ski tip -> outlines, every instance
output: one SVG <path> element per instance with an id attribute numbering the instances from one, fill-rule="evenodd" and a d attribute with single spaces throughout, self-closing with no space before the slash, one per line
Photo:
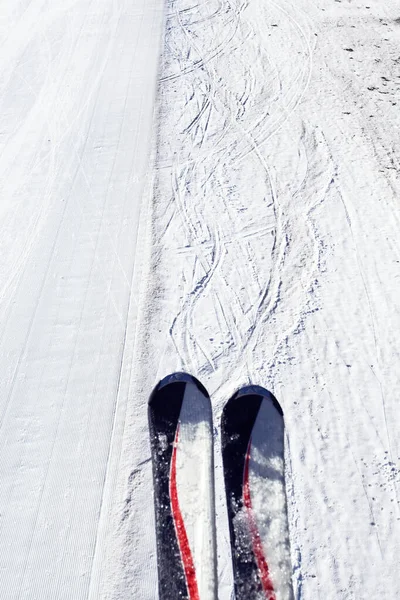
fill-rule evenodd
<path id="1" fill-rule="evenodd" d="M 176 372 L 166 376 L 158 382 L 153 391 L 152 397 L 157 392 L 168 385 L 176 383 L 190 383 L 196 386 L 203 395 L 209 398 L 209 395 L 206 389 L 201 382 L 192 375 L 184 372 Z"/>
<path id="2" fill-rule="evenodd" d="M 247 396 L 260 396 L 264 399 L 269 400 L 274 406 L 279 413 L 279 414 L 283 416 L 283 411 L 279 403 L 273 394 L 264 388 L 260 386 L 256 385 L 249 385 L 241 388 L 233 395 L 232 400 Z"/>

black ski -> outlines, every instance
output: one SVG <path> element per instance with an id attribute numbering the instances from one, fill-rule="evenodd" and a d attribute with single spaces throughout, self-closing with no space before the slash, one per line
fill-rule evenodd
<path id="1" fill-rule="evenodd" d="M 216 567 L 214 505 L 212 417 L 210 398 L 206 390 L 197 379 L 184 373 L 175 373 L 162 380 L 155 388 L 150 398 L 148 411 L 153 471 L 159 593 L 160 600 L 216 600 Z"/>
<path id="2" fill-rule="evenodd" d="M 223 466 L 232 554 L 235 594 L 236 600 L 292 600 L 291 570 L 284 471 L 284 425 L 282 408 L 272 394 L 259 386 L 248 386 L 235 394 L 224 407 L 221 424 Z"/>

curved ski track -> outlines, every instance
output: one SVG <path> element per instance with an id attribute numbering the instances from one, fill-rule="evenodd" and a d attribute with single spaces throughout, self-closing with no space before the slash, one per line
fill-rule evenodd
<path id="1" fill-rule="evenodd" d="M 283 341 L 299 327 L 310 303 L 309 296 L 319 272 L 322 247 L 313 223 L 312 212 L 324 196 L 332 175 L 319 173 L 313 153 L 316 146 L 315 133 L 303 129 L 297 133 L 296 155 L 287 160 L 292 177 L 289 184 L 270 162 L 271 153 L 291 132 L 291 115 L 308 87 L 312 57 L 311 36 L 306 17 L 293 8 L 275 3 L 223 1 L 192 5 L 180 0 L 169 3 L 164 63 L 160 87 L 162 124 L 158 152 L 159 177 L 158 186 L 170 199 L 162 214 L 155 213 L 156 230 L 163 232 L 158 245 L 175 247 L 176 257 L 182 263 L 181 276 L 184 283 L 181 305 L 171 322 L 170 333 L 182 365 L 188 371 L 207 374 L 217 371 L 221 359 L 229 352 L 234 373 L 248 372 L 249 355 L 254 356 L 261 337 L 268 336 L 269 346 L 264 346 L 257 368 L 269 370 Z M 293 54 L 293 62 L 279 66 L 269 51 L 269 28 L 257 25 L 279 19 L 287 31 L 287 37 L 280 38 L 279 43 Z M 292 270 L 294 259 L 307 264 L 307 276 L 303 271 L 301 284 L 296 285 L 284 275 Z M 317 201 L 310 205 L 301 201 L 307 184 L 316 187 Z M 196 317 L 204 310 L 210 311 L 207 332 L 196 326 Z M 183 88 L 185 101 L 177 110 L 168 111 L 168 104 L 181 102 Z M 166 144 L 162 131 L 175 131 L 175 139 Z M 286 298 L 299 309 L 294 313 L 285 311 Z M 296 255 L 301 236 L 303 256 Z M 258 181 L 252 181 L 251 172 L 258 171 Z M 279 327 L 274 316 L 279 306 Z M 172 176 L 172 187 L 168 193 L 168 178 Z M 281 139 L 273 142 L 282 129 Z M 231 375 L 224 368 L 224 379 Z"/>

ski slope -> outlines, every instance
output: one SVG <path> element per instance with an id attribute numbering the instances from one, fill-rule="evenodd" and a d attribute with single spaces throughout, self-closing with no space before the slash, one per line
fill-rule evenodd
<path id="1" fill-rule="evenodd" d="M 147 404 L 152 387 L 167 373 L 184 370 L 198 377 L 211 394 L 214 417 L 219 599 L 231 600 L 232 577 L 218 426 L 223 405 L 236 389 L 250 383 L 271 389 L 285 412 L 286 473 L 293 582 L 296 599 L 399 599 L 398 557 L 400 553 L 400 440 L 398 427 L 400 298 L 399 196 L 400 6 L 398 0 L 201 0 L 52 0 L 15 0 L 0 7 L 0 190 L 0 363 L 0 597 L 5 599 L 152 600 L 157 597 L 157 569 Z"/>

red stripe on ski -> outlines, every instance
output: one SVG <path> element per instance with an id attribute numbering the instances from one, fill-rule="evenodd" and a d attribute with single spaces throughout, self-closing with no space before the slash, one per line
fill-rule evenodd
<path id="1" fill-rule="evenodd" d="M 250 439 L 246 454 L 244 470 L 243 489 L 243 499 L 247 512 L 248 519 L 254 554 L 259 571 L 261 581 L 266 600 L 276 600 L 276 597 L 266 558 L 264 553 L 260 536 L 252 507 L 249 479 L 249 468 L 251 444 L 251 437 Z"/>
<path id="2" fill-rule="evenodd" d="M 188 538 L 179 504 L 177 489 L 176 472 L 176 461 L 179 432 L 179 423 L 178 425 L 175 437 L 171 463 L 170 480 L 170 494 L 172 514 L 174 521 L 180 551 L 190 600 L 200 600 L 194 564 Z"/>

